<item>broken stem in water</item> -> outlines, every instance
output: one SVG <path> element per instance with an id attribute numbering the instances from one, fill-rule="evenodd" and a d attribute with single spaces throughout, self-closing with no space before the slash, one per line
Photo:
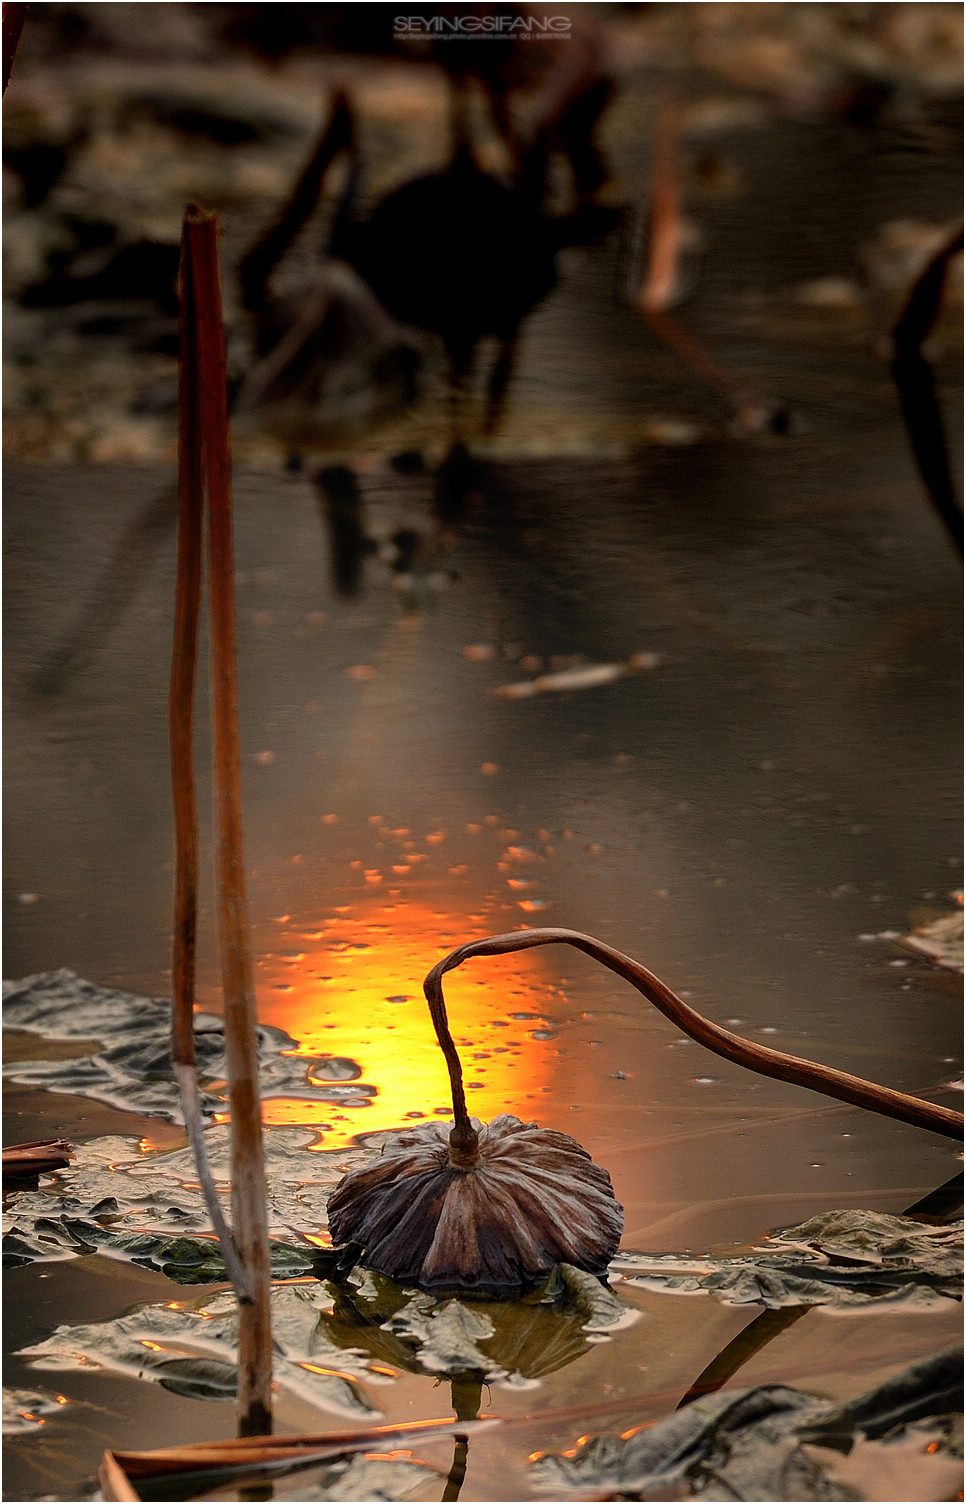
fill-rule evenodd
<path id="1" fill-rule="evenodd" d="M 459 1062 L 448 1027 L 442 989 L 442 976 L 473 956 L 500 955 L 556 942 L 573 945 L 625 979 L 688 1035 L 720 1056 L 754 1071 L 955 1139 L 963 1138 L 964 1115 L 852 1075 L 753 1043 L 703 1018 L 641 964 L 591 936 L 571 930 L 547 928 L 496 936 L 465 944 L 440 961 L 425 978 L 424 989 L 433 1022 L 450 1071 L 456 1123 L 450 1142 L 456 1146 L 462 1119 L 472 1133 L 466 1113 Z M 456 1076 L 450 1059 L 456 1058 Z"/>
<path id="2" fill-rule="evenodd" d="M 269 1260 L 254 988 L 244 884 L 235 658 L 231 502 L 225 357 L 215 218 L 189 205 L 183 227 L 182 284 L 182 361 L 179 400 L 179 570 L 171 696 L 171 732 L 177 851 L 172 1057 L 200 1179 L 239 1302 L 238 1428 L 243 1436 L 271 1431 L 271 1353 Z M 218 885 L 227 1068 L 231 1117 L 231 1171 L 234 1238 L 225 1223 L 205 1153 L 194 1051 L 193 1015 L 197 901 L 197 825 L 193 771 L 193 695 L 200 607 L 203 516 L 208 507 L 215 783 L 219 839 Z"/>

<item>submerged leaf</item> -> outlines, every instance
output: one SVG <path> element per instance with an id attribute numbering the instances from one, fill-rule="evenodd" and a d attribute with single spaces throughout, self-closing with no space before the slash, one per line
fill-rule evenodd
<path id="1" fill-rule="evenodd" d="M 356 1455 L 346 1464 L 339 1464 L 328 1470 L 325 1480 L 319 1486 L 299 1489 L 299 1499 L 307 1501 L 322 1500 L 347 1501 L 392 1501 L 404 1499 L 440 1475 L 435 1470 L 420 1462 L 377 1456 Z"/>
<path id="2" fill-rule="evenodd" d="M 65 1398 L 58 1398 L 42 1391 L 26 1390 L 3 1386 L 2 1431 L 4 1435 L 41 1431 L 45 1416 L 59 1413 L 67 1402 Z"/>
<path id="3" fill-rule="evenodd" d="M 149 1263 L 185 1283 L 194 1268 L 197 1280 L 219 1281 L 226 1277 L 217 1243 L 195 1235 L 212 1231 L 189 1148 L 143 1154 L 137 1138 L 112 1135 L 79 1145 L 74 1165 L 43 1181 L 38 1189 L 9 1196 L 4 1217 L 4 1266 L 67 1258 L 96 1250 L 106 1256 Z M 273 1271 L 277 1278 L 312 1272 L 321 1251 L 307 1237 L 326 1229 L 326 1199 L 347 1169 L 373 1162 L 378 1151 L 364 1148 L 339 1151 L 309 1150 L 317 1135 L 312 1128 L 277 1126 L 264 1131 Z M 212 1169 L 227 1211 L 230 1195 L 229 1172 L 230 1127 L 218 1124 L 204 1132 Z"/>
<path id="4" fill-rule="evenodd" d="M 22 1084 L 92 1098 L 118 1108 L 183 1123 L 178 1084 L 173 1077 L 170 1052 L 171 1002 L 99 987 L 63 969 L 4 984 L 3 1027 L 35 1033 L 49 1040 L 102 1041 L 103 1050 L 73 1059 L 18 1061 L 4 1066 L 4 1075 Z M 278 1097 L 358 1105 L 369 1101 L 376 1089 L 358 1080 L 362 1073 L 357 1063 L 341 1058 L 293 1055 L 299 1043 L 280 1028 L 258 1025 L 260 1091 L 263 1099 Z M 227 1072 L 223 1020 L 213 1014 L 195 1013 L 194 1029 L 203 1111 L 209 1114 L 225 1111 L 224 1082 Z"/>
<path id="5" fill-rule="evenodd" d="M 237 1307 L 233 1293 L 227 1292 L 193 1306 L 148 1305 L 112 1321 L 58 1327 L 49 1338 L 21 1350 L 19 1355 L 39 1368 L 59 1370 L 94 1366 L 171 1388 L 199 1399 L 232 1400 L 237 1360 Z M 320 1315 L 330 1302 L 322 1286 L 279 1286 L 272 1289 L 272 1319 L 274 1346 L 273 1377 L 275 1384 L 311 1405 L 354 1420 L 379 1414 L 356 1381 L 360 1378 L 373 1382 L 384 1381 L 384 1376 L 373 1373 L 365 1355 L 335 1347 L 318 1328 Z"/>
<path id="6" fill-rule="evenodd" d="M 958 1383 L 958 1408 L 962 1409 L 962 1348 L 958 1346 L 903 1371 L 849 1405 L 837 1408 L 822 1398 L 779 1385 L 725 1391 L 696 1400 L 662 1420 L 619 1437 L 607 1436 L 582 1441 L 572 1454 L 540 1456 L 531 1467 L 531 1480 L 537 1492 L 560 1499 L 572 1494 L 627 1498 L 653 1497 L 653 1490 L 686 1479 L 692 1496 L 708 1500 L 740 1499 L 782 1501 L 933 1497 L 925 1494 L 855 1494 L 852 1483 L 862 1487 L 861 1471 L 844 1481 L 833 1447 L 849 1449 L 871 1435 L 887 1433 L 896 1442 L 917 1435 L 928 1425 L 934 1437 L 947 1437 L 946 1417 L 954 1388 Z M 844 1415 L 851 1417 L 843 1431 Z"/>
<path id="7" fill-rule="evenodd" d="M 652 1255 L 621 1252 L 610 1267 L 631 1285 L 668 1293 L 714 1293 L 730 1305 L 758 1302 L 770 1307 L 823 1304 L 841 1309 L 864 1308 L 873 1303 L 908 1304 L 924 1307 L 961 1297 L 963 1265 L 963 1223 L 933 1227 L 909 1219 L 857 1210 L 827 1212 L 794 1227 L 777 1230 L 768 1236 L 768 1247 L 729 1259 L 689 1258 L 668 1254 Z"/>

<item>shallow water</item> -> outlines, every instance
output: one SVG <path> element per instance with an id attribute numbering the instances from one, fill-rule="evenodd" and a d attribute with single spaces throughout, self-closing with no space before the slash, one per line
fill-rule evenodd
<path id="1" fill-rule="evenodd" d="M 352 1108 L 285 1098 L 265 1103 L 269 1123 L 312 1123 L 329 1149 L 357 1134 L 447 1112 L 445 1073 L 421 998 L 421 977 L 445 951 L 475 936 L 546 923 L 586 930 L 640 959 L 705 1014 L 761 1041 L 945 1103 L 961 1062 L 953 977 L 878 937 L 950 908 L 959 873 L 959 566 L 920 492 L 883 366 L 846 339 L 768 340 L 733 314 L 744 279 L 760 288 L 769 248 L 706 289 L 697 322 L 732 308 L 728 337 L 751 373 L 803 414 L 793 435 L 740 442 L 718 434 L 678 448 L 617 448 L 529 459 L 524 442 L 495 460 L 478 505 L 436 562 L 456 578 L 409 615 L 375 559 L 355 603 L 333 595 L 316 499 L 307 479 L 243 469 L 236 477 L 238 600 L 247 858 L 260 1018 L 288 1030 L 306 1056 L 347 1056 L 374 1093 Z M 113 573 L 101 613 L 85 613 L 124 530 L 170 479 L 167 470 L 39 467 L 7 471 L 6 975 L 68 967 L 99 984 L 159 996 L 168 991 L 171 867 L 165 703 L 174 534 L 163 525 Z M 721 1251 L 832 1206 L 898 1212 L 959 1168 L 952 1143 L 741 1071 L 688 1042 L 629 989 L 576 953 L 556 948 L 496 961 L 477 960 L 447 979 L 446 994 L 475 1113 L 513 1112 L 574 1134 L 613 1177 L 631 1248 Z M 748 1318 L 747 1310 L 633 1292 L 645 1319 L 524 1393 L 495 1390 L 485 1407 L 514 1423 L 473 1443 L 463 1498 L 520 1497 L 525 1454 L 664 1413 Z M 107 1441 L 140 1447 L 232 1433 L 232 1412 L 114 1376 L 71 1373 L 56 1378 L 72 1401 L 44 1440 L 11 1443 L 8 1484 L 27 1496 L 79 1488 Z M 583 404 L 605 426 L 630 408 L 651 349 L 636 329 L 594 352 L 595 319 L 619 323 L 604 265 L 571 274 L 530 324 L 514 433 L 545 396 L 561 433 Z M 894 1366 L 950 1341 L 951 1316 L 810 1314 L 743 1368 L 738 1383 L 777 1378 L 836 1396 L 861 1392 Z M 7 1349 L 38 1341 L 58 1322 L 113 1318 L 137 1302 L 172 1298 L 164 1277 L 91 1258 L 11 1273 Z M 849 136 L 783 279 L 815 274 L 829 264 L 828 224 L 842 246 L 910 207 L 909 173 L 882 174 L 874 198 L 848 195 L 858 150 Z M 141 1132 L 155 1146 L 180 1141 L 173 1126 L 82 1099 L 8 1087 L 6 1139 Z M 625 665 L 635 652 L 657 658 L 600 687 L 504 700 L 490 691 L 581 659 Z M 363 480 L 377 532 L 428 519 L 429 483 L 374 467 Z M 448 1395 L 425 1376 L 406 1374 L 376 1395 L 387 1421 L 449 1414 Z M 814 187 L 814 135 L 783 127 L 782 160 Z M 218 988 L 209 892 L 199 1002 L 217 1012 Z M 948 214 L 955 193 L 937 170 L 923 175 L 920 213 Z M 279 1424 L 311 1431 L 331 1423 L 301 1402 L 286 1401 Z M 8 1382 L 30 1389 L 44 1377 L 15 1359 Z M 18 1035 L 16 1054 L 32 1059 L 55 1048 Z M 418 1455 L 447 1469 L 442 1441 Z"/>

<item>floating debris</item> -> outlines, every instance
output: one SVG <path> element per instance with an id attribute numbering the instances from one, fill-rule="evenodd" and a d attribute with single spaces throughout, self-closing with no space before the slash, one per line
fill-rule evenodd
<path id="1" fill-rule="evenodd" d="M 657 652 L 633 652 L 625 663 L 581 664 L 562 668 L 529 680 L 516 681 L 495 686 L 489 692 L 493 697 L 507 699 L 529 698 L 539 693 L 572 691 L 595 688 L 615 682 L 635 670 L 649 670 L 659 667 L 663 659 Z M 521 667 L 539 667 L 539 660 L 520 659 Z"/>
<path id="2" fill-rule="evenodd" d="M 959 972 L 964 970 L 964 914 L 962 908 L 918 926 L 909 934 L 902 935 L 899 939 L 903 946 L 927 957 L 940 967 Z"/>
<path id="3" fill-rule="evenodd" d="M 402 1287 L 367 1270 L 357 1269 L 338 1281 L 274 1285 L 271 1295 L 275 1383 L 311 1405 L 355 1420 L 378 1413 L 364 1386 L 386 1387 L 395 1381 L 394 1369 L 458 1380 L 466 1376 L 514 1390 L 526 1389 L 639 1319 L 640 1313 L 587 1273 L 563 1266 L 527 1301 L 465 1303 Z M 237 1299 L 230 1290 L 183 1303 L 148 1304 L 113 1320 L 60 1326 L 47 1338 L 18 1353 L 35 1368 L 58 1371 L 96 1367 L 155 1384 L 187 1397 L 219 1402 L 233 1400 L 237 1359 Z"/>
<path id="4" fill-rule="evenodd" d="M 557 692 L 593 688 L 613 682 L 627 673 L 626 665 L 613 663 L 584 666 L 566 669 L 543 675 L 535 679 L 515 682 L 497 686 L 490 691 L 493 697 L 511 699 L 526 698 L 544 692 Z"/>

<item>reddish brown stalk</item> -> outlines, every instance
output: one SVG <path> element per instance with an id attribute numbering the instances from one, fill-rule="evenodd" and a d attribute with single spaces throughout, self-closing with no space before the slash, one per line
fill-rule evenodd
<path id="1" fill-rule="evenodd" d="M 453 1435 L 474 1434 L 501 1424 L 499 1420 L 437 1420 L 433 1419 L 343 1433 L 301 1434 L 193 1444 L 142 1452 L 104 1452 L 98 1480 L 105 1500 L 139 1500 L 134 1480 L 153 1479 L 199 1472 L 236 1469 L 241 1473 L 278 1470 L 288 1464 L 296 1465 L 364 1452 L 382 1452 L 402 1443 Z"/>
<path id="2" fill-rule="evenodd" d="M 2 1147 L 3 1177 L 38 1175 L 69 1166 L 73 1151 L 72 1145 L 67 1140 L 49 1139 Z"/>
<path id="3" fill-rule="evenodd" d="M 190 417 L 185 413 L 184 459 L 198 466 L 200 495 L 208 509 L 215 791 L 218 821 L 218 902 L 227 1067 L 232 1130 L 232 1207 L 237 1247 L 245 1272 L 245 1286 L 239 1290 L 239 1429 L 243 1436 L 271 1431 L 271 1353 L 269 1260 L 254 988 L 244 879 L 235 654 L 231 489 L 224 334 L 215 218 L 189 205 L 183 226 L 185 276 L 183 329 L 196 411 Z M 194 482 L 184 487 L 185 510 L 190 510 L 195 551 L 200 553 Z M 180 1048 L 186 1048 L 183 1024 L 178 1035 Z M 195 583 L 189 570 L 186 598 Z M 190 626 L 190 599 L 185 602 L 185 616 Z M 182 938 L 194 940 L 190 923 Z M 188 947 L 186 965 L 193 963 Z"/>
<path id="4" fill-rule="evenodd" d="M 441 1046 L 444 1033 L 454 1054 L 455 1050 L 448 1028 L 442 990 L 442 976 L 473 956 L 504 954 L 553 943 L 566 943 L 579 949 L 624 978 L 685 1033 L 719 1055 L 760 1074 L 796 1084 L 837 1099 L 960 1140 L 963 1136 L 964 1116 L 875 1083 L 753 1043 L 703 1018 L 642 965 L 593 937 L 566 929 L 537 929 L 493 937 L 464 944 L 438 963 L 426 977 L 424 989 Z"/>
<path id="5" fill-rule="evenodd" d="M 175 904 L 172 963 L 172 1067 L 180 1089 L 184 1118 L 206 1204 L 232 1281 L 240 1300 L 250 1302 L 249 1282 L 215 1187 L 205 1144 L 195 1055 L 194 1020 L 198 885 L 198 839 L 194 763 L 194 699 L 203 566 L 203 521 L 205 498 L 205 463 L 202 442 L 202 387 L 197 336 L 194 230 L 186 226 L 182 242 L 178 454 L 178 542 L 175 614 L 169 699 L 169 733 L 175 840 Z"/>
<path id="6" fill-rule="evenodd" d="M 450 1081 L 455 1126 L 450 1136 L 451 1161 L 456 1167 L 467 1168 L 476 1163 L 478 1156 L 478 1135 L 472 1124 L 467 1110 L 462 1078 L 461 1062 L 449 1028 L 447 1014 L 441 984 L 436 976 L 438 966 L 427 978 L 424 987 L 435 1032 L 446 1063 Z"/>
<path id="7" fill-rule="evenodd" d="M 3 71 L 2 92 L 5 93 L 22 36 L 29 6 L 25 3 L 4 3 L 2 7 L 2 65 Z"/>

